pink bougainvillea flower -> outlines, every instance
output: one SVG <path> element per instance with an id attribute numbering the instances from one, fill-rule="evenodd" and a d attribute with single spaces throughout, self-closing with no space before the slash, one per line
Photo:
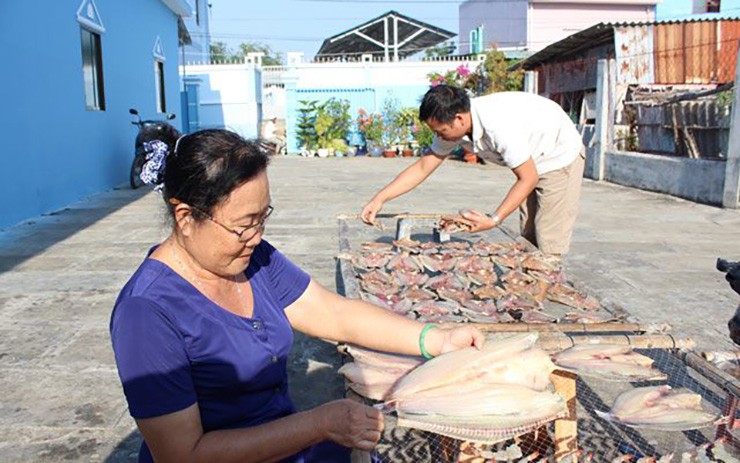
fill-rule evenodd
<path id="1" fill-rule="evenodd" d="M 456 70 L 456 71 L 460 76 L 464 76 L 466 77 L 470 75 L 470 71 L 468 67 L 465 65 L 460 65 Z"/>

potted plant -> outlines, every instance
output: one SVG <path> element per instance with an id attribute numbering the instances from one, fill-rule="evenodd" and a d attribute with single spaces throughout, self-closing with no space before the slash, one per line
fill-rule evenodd
<path id="1" fill-rule="evenodd" d="M 417 109 L 412 107 L 402 108 L 397 119 L 399 137 L 401 144 L 401 155 L 404 157 L 409 157 L 413 156 L 412 144 L 414 140 L 413 133 L 413 129 L 419 122 Z"/>
<path id="2" fill-rule="evenodd" d="M 349 151 L 349 147 L 344 139 L 334 139 L 329 142 L 329 149 L 333 151 L 334 155 L 338 157 L 346 156 Z"/>
<path id="3" fill-rule="evenodd" d="M 316 133 L 318 148 L 318 155 L 321 157 L 326 157 L 333 154 L 333 150 L 334 140 L 343 140 L 347 137 L 351 123 L 351 118 L 348 111 L 350 103 L 346 100 L 339 100 L 335 98 L 331 98 L 317 106 L 314 127 Z M 345 142 L 342 146 L 346 146 Z"/>
<path id="4" fill-rule="evenodd" d="M 301 105 L 298 109 L 297 133 L 298 147 L 303 155 L 309 155 L 315 149 L 318 142 L 315 125 L 317 114 L 317 108 L 318 102 L 314 100 L 302 100 L 298 101 Z"/>
<path id="5" fill-rule="evenodd" d="M 342 99 L 331 98 L 322 105 L 322 111 L 331 117 L 331 122 L 327 128 L 326 135 L 331 144 L 334 140 L 342 140 L 346 147 L 346 141 L 349 136 L 352 123 L 352 119 L 349 112 L 350 104 L 348 100 Z"/>
<path id="6" fill-rule="evenodd" d="M 432 145 L 433 139 L 434 134 L 432 130 L 427 126 L 427 124 L 417 120 L 411 130 L 413 139 L 421 154 L 422 154 Z"/>
<path id="7" fill-rule="evenodd" d="M 372 155 L 379 156 L 383 150 L 382 145 L 382 141 L 384 129 L 384 123 L 383 118 L 381 115 L 373 113 L 369 113 L 361 107 L 358 112 L 357 124 L 359 132 L 362 133 L 368 148 L 368 152 Z"/>
<path id="8" fill-rule="evenodd" d="M 320 107 L 316 118 L 314 122 L 314 126 L 318 143 L 318 157 L 328 157 L 330 153 L 328 131 L 334 119 Z"/>
<path id="9" fill-rule="evenodd" d="M 382 114 L 384 130 L 383 131 L 382 140 L 385 150 L 383 154 L 384 157 L 395 157 L 400 149 L 401 137 L 400 123 L 399 121 L 401 112 L 399 100 L 391 95 L 388 95 L 384 100 L 382 108 Z"/>

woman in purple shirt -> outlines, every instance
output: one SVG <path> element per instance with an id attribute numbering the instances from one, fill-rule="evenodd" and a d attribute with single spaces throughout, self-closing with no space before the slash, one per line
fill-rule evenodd
<path id="1" fill-rule="evenodd" d="M 144 170 L 150 182 L 160 184 L 172 223 L 171 235 L 152 250 L 118 296 L 112 316 L 110 330 L 119 373 L 132 415 L 144 439 L 138 461 L 176 462 L 201 461 L 279 461 L 304 462 L 348 461 L 348 448 L 369 450 L 378 442 L 384 423 L 380 411 L 348 400 L 337 400 L 304 412 L 297 412 L 288 394 L 286 364 L 295 329 L 311 336 L 360 345 L 389 352 L 433 355 L 483 343 L 482 333 L 468 326 L 449 330 L 428 327 L 358 300 L 350 300 L 324 289 L 261 237 L 272 209 L 267 174 L 268 155 L 256 144 L 225 130 L 205 130 L 180 138 L 173 151 L 155 150 Z"/>

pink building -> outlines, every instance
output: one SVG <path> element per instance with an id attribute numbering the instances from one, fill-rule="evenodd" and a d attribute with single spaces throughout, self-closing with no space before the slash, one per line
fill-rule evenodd
<path id="1" fill-rule="evenodd" d="M 540 50 L 552 43 L 599 23 L 628 22 L 649 22 L 655 19 L 656 4 L 661 0 L 468 0 L 459 5 L 459 53 L 479 52 L 493 44 L 503 50 L 519 50 L 533 52 Z"/>

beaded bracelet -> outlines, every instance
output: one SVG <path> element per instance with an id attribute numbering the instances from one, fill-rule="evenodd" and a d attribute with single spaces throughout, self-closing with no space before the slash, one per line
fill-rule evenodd
<path id="1" fill-rule="evenodd" d="M 420 351 L 423 357 L 429 359 L 435 357 L 429 353 L 426 349 L 425 344 L 425 338 L 428 331 L 433 328 L 438 326 L 434 324 L 426 324 L 421 331 L 419 338 L 419 343 Z"/>

